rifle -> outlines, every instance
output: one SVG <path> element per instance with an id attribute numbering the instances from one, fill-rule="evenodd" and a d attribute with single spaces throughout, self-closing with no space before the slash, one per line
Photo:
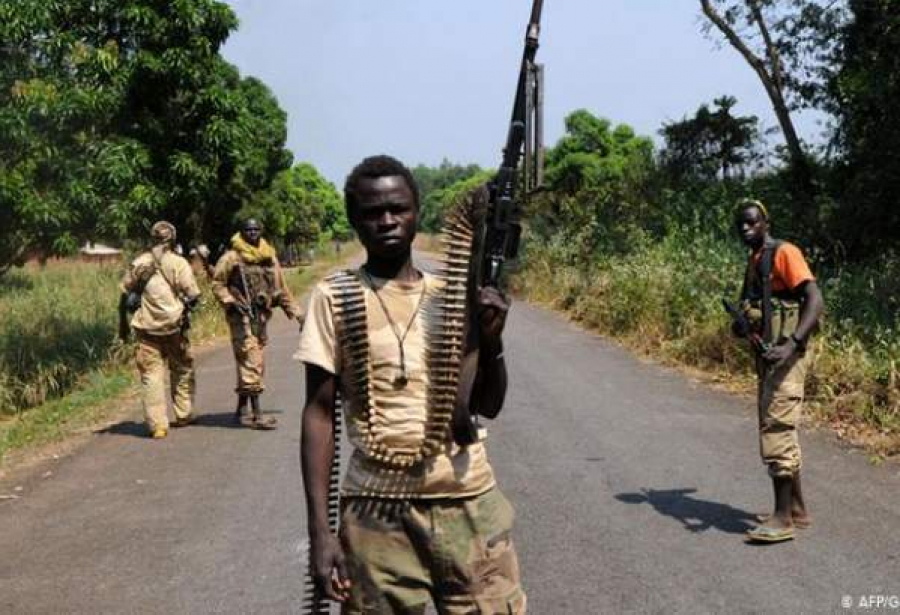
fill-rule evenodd
<path id="1" fill-rule="evenodd" d="M 478 369 L 479 340 L 474 311 L 475 300 L 479 287 L 488 286 L 500 289 L 504 264 L 517 256 L 521 231 L 521 205 L 517 197 L 520 180 L 520 162 L 525 154 L 525 191 L 539 186 L 541 178 L 542 143 L 541 100 L 543 76 L 543 68 L 534 62 L 539 43 L 540 23 L 543 0 L 533 0 L 531 14 L 527 28 L 510 124 L 499 170 L 488 186 L 489 197 L 483 226 L 473 243 L 473 265 L 467 290 L 467 304 L 469 308 L 465 336 L 465 350 L 460 369 L 459 386 L 452 423 L 453 439 L 462 446 L 478 441 L 478 424 L 473 418 L 478 412 L 470 404 Z M 532 154 L 537 154 L 537 164 L 532 159 Z"/>
<path id="2" fill-rule="evenodd" d="M 732 320 L 734 332 L 740 337 L 748 339 L 755 350 L 761 354 L 769 351 L 769 346 L 758 333 L 754 332 L 752 326 L 745 313 L 738 306 L 722 297 L 722 304 L 725 310 Z"/>
<path id="3" fill-rule="evenodd" d="M 259 338 L 261 331 L 261 316 L 256 302 L 254 298 L 250 296 L 250 290 L 245 273 L 243 263 L 239 261 L 238 268 L 244 297 L 245 305 L 241 306 L 249 317 L 251 334 L 255 337 Z"/>

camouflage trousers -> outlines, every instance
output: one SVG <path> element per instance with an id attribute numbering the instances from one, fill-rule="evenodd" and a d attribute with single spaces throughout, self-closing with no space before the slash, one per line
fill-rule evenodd
<path id="1" fill-rule="evenodd" d="M 526 598 L 521 586 L 517 558 L 510 535 L 514 516 L 512 506 L 497 488 L 475 497 L 456 499 L 395 501 L 367 498 L 345 498 L 342 502 L 340 537 L 347 559 L 352 588 L 350 600 L 343 605 L 342 614 L 394 614 L 415 615 L 424 613 L 432 601 L 439 614 L 517 615 L 526 613 Z"/>
<path id="2" fill-rule="evenodd" d="M 757 357 L 759 433 L 761 457 L 771 477 L 788 477 L 800 470 L 802 464 L 798 428 L 802 413 L 806 375 L 812 359 L 812 352 L 810 348 L 803 354 L 796 354 L 779 367 L 775 368 L 769 366 Z"/>
<path id="3" fill-rule="evenodd" d="M 150 430 L 164 429 L 168 428 L 167 406 L 170 395 L 173 400 L 174 412 L 177 418 L 185 418 L 191 415 L 193 398 L 195 390 L 195 379 L 193 361 L 189 340 L 180 333 L 158 336 L 151 335 L 137 331 L 138 344 L 136 361 L 141 381 L 141 397 L 146 423 Z M 167 387 L 167 371 L 169 383 Z"/>
<path id="4" fill-rule="evenodd" d="M 240 395 L 258 395 L 264 391 L 264 352 L 267 341 L 266 318 L 262 316 L 258 327 L 255 332 L 251 326 L 251 318 L 245 314 L 228 315 L 228 319 L 233 352 L 235 358 L 237 377 L 237 384 L 235 391 Z"/>

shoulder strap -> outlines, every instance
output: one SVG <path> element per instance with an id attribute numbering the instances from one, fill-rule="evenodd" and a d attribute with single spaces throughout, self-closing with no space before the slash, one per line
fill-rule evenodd
<path id="1" fill-rule="evenodd" d="M 775 254 L 782 243 L 780 240 L 772 240 L 763 246 L 758 268 L 762 292 L 762 310 L 764 330 L 763 331 L 763 340 L 767 343 L 771 343 L 773 334 L 772 327 L 772 285 L 771 276 Z"/>
<path id="2" fill-rule="evenodd" d="M 180 300 L 180 294 L 174 284 L 165 273 L 162 266 L 162 255 L 158 256 L 155 251 L 151 250 L 151 253 L 153 257 L 155 266 L 155 270 L 164 280 L 167 283 L 176 299 Z"/>

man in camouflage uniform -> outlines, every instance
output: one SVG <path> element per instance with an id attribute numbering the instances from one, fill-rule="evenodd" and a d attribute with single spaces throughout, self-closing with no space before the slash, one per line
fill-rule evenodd
<path id="1" fill-rule="evenodd" d="M 255 219 L 248 219 L 231 241 L 231 248 L 217 262 L 213 276 L 212 287 L 214 294 L 225 309 L 231 336 L 237 371 L 237 402 L 235 417 L 238 422 L 249 427 L 260 429 L 275 428 L 275 418 L 262 416 L 258 398 L 264 390 L 264 351 L 267 340 L 267 326 L 275 307 L 281 307 L 288 317 L 302 323 L 302 314 L 286 285 L 274 248 L 261 237 L 262 227 Z M 248 401 L 251 409 L 249 417 L 247 411 Z"/>
<path id="2" fill-rule="evenodd" d="M 791 243 L 774 239 L 769 233 L 769 215 L 764 205 L 757 200 L 746 199 L 740 202 L 735 221 L 737 231 L 750 251 L 740 305 L 745 319 L 735 320 L 734 333 L 751 341 L 754 352 L 758 379 L 758 403 L 760 452 L 773 483 L 775 501 L 774 512 L 761 518 L 761 525 L 748 531 L 748 539 L 754 542 L 773 543 L 793 539 L 795 528 L 806 528 L 812 523 L 801 490 L 801 454 L 798 433 L 804 395 L 805 378 L 812 359 L 812 349 L 808 347 L 808 341 L 817 326 L 823 307 L 823 300 L 815 279 L 800 249 Z"/>
<path id="3" fill-rule="evenodd" d="M 418 188 L 408 169 L 393 157 L 377 156 L 365 160 L 348 176 L 345 192 L 348 217 L 367 253 L 367 263 L 357 270 L 338 273 L 320 282 L 312 292 L 297 357 L 305 363 L 307 395 L 303 415 L 301 454 L 307 502 L 311 573 L 320 596 L 343 602 L 343 614 L 424 614 L 432 601 L 440 613 L 524 614 L 525 600 L 512 538 L 513 508 L 498 488 L 482 441 L 459 446 L 433 413 L 431 387 L 443 367 L 429 363 L 429 332 L 446 325 L 439 304 L 444 281 L 413 266 L 411 249 L 419 214 Z M 509 304 L 496 289 L 481 288 L 477 300 L 480 331 L 479 379 L 471 398 L 481 414 L 492 418 L 501 410 L 507 383 L 501 336 Z M 334 422 L 336 393 L 340 393 L 348 439 L 353 449 L 341 487 L 340 531 L 337 536 L 330 530 L 328 515 L 329 474 L 335 451 Z M 357 326 L 360 338 L 345 333 Z M 434 437 L 434 449 L 422 448 Z"/>
<path id="4" fill-rule="evenodd" d="M 136 360 L 141 379 L 141 397 L 145 418 L 151 437 L 158 439 L 166 437 L 168 431 L 167 402 L 171 391 L 176 419 L 173 425 L 178 428 L 193 421 L 192 406 L 195 384 L 192 353 L 186 331 L 189 313 L 199 299 L 200 292 L 190 266 L 186 260 L 173 251 L 176 234 L 174 226 L 161 220 L 152 226 L 151 234 L 155 246 L 134 260 L 121 281 L 120 319 L 120 336 L 126 340 L 128 336 L 128 324 L 124 316 L 129 306 L 136 310 L 129 323 L 136 333 L 138 344 Z M 166 383 L 166 370 L 168 366 L 170 388 Z"/>

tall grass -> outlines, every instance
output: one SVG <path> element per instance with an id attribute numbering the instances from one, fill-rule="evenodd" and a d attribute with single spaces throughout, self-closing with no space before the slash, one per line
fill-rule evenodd
<path id="1" fill-rule="evenodd" d="M 31 267 L 13 271 L 0 279 L 0 417 L 17 415 L 25 410 L 66 394 L 90 373 L 110 365 L 127 363 L 133 356 L 134 344 L 123 344 L 117 340 L 118 283 L 125 264 L 102 266 L 64 261 L 50 263 L 45 268 Z M 227 334 L 227 327 L 223 313 L 210 289 L 209 280 L 202 274 L 197 278 L 203 293 L 199 310 L 193 314 L 190 335 L 193 342 L 201 342 Z M 326 269 L 358 252 L 358 247 L 346 246 L 339 255 L 329 243 L 321 247 L 312 266 L 289 271 L 287 279 L 294 292 L 300 294 Z"/>
<path id="2" fill-rule="evenodd" d="M 30 268 L 14 272 L 0 281 L 0 452 L 0 465 L 9 452 L 63 439 L 72 433 L 115 415 L 116 411 L 107 401 L 131 388 L 134 383 L 133 343 L 123 344 L 116 340 L 117 324 L 118 281 L 123 266 L 100 267 L 76 263 L 53 263 L 44 269 Z M 317 280 L 344 260 L 355 258 L 359 251 L 358 245 L 345 246 L 339 255 L 331 244 L 321 246 L 312 265 L 286 271 L 287 282 L 298 298 Z M 211 292 L 208 279 L 202 274 L 197 277 L 203 294 L 199 310 L 193 314 L 190 338 L 195 344 L 227 336 L 224 314 Z"/>
<path id="3" fill-rule="evenodd" d="M 730 336 L 728 319 L 721 307 L 722 296 L 737 297 L 746 259 L 740 244 L 706 235 L 675 230 L 659 242 L 636 246 L 628 255 L 596 255 L 587 262 L 571 252 L 570 243 L 557 239 L 529 242 L 523 266 L 513 283 L 518 293 L 566 312 L 585 325 L 661 358 L 736 378 L 747 383 L 752 381 L 752 361 L 746 345 Z M 816 410 L 823 418 L 868 426 L 887 438 L 880 444 L 882 452 L 900 453 L 900 341 L 897 302 L 900 297 L 900 258 L 887 258 L 874 265 L 818 273 L 827 306 L 822 328 L 815 340 L 816 365 L 807 387 Z"/>
<path id="4" fill-rule="evenodd" d="M 121 269 L 105 266 L 92 266 L 76 263 L 51 263 L 45 269 L 29 268 L 12 272 L 0 280 L 0 414 L 14 414 L 70 390 L 82 375 L 119 356 L 123 346 L 115 343 L 116 328 L 117 283 Z"/>

